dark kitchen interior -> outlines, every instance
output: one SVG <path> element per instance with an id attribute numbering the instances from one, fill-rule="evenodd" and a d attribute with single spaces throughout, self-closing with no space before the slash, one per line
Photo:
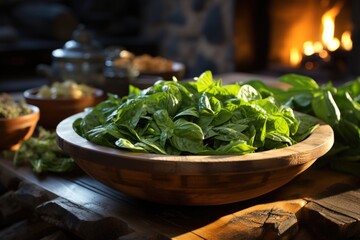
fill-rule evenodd
<path id="1" fill-rule="evenodd" d="M 104 48 L 111 46 L 120 46 L 136 54 L 148 53 L 154 56 L 160 55 L 185 64 L 187 69 L 185 77 L 191 78 L 208 69 L 216 74 L 234 71 L 265 74 L 275 76 L 290 72 L 307 74 L 319 81 L 346 81 L 359 75 L 360 56 L 357 42 L 359 23 L 357 11 L 360 7 L 357 1 L 344 0 L 335 22 L 335 36 L 339 38 L 342 31 L 351 30 L 353 46 L 350 51 L 339 50 L 332 53 L 334 61 L 326 63 L 314 56 L 306 58 L 315 64 L 312 69 L 305 68 L 304 64 L 294 67 L 289 64 L 289 53 L 293 43 L 299 48 L 306 40 L 319 41 L 321 36 L 321 15 L 335 5 L 335 1 L 293 1 L 285 3 L 279 0 L 263 1 L 205 1 L 197 0 L 180 2 L 159 0 L 143 1 L 121 1 L 88 0 L 84 1 L 1 1 L 0 42 L 1 89 L 14 91 L 43 82 L 43 77 L 37 70 L 38 64 L 52 64 L 51 52 L 55 49 L 61 48 L 66 41 L 71 39 L 72 33 L 81 23 Z"/>

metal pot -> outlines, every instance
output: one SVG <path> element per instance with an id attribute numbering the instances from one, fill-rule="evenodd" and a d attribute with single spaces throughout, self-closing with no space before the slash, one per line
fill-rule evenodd
<path id="1" fill-rule="evenodd" d="M 50 81 L 60 81 L 71 80 L 76 82 L 98 87 L 102 85 L 104 81 L 103 69 L 105 58 L 105 52 L 100 44 L 92 38 L 91 34 L 85 29 L 83 25 L 81 25 L 72 33 L 72 39 L 68 41 L 64 44 L 63 48 L 52 51 L 52 57 L 53 61 L 51 66 L 42 64 L 38 66 L 38 71 L 43 73 L 49 77 Z"/>

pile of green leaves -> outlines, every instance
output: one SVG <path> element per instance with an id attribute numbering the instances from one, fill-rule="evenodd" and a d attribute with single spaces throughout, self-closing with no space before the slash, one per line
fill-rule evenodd
<path id="1" fill-rule="evenodd" d="M 258 80 L 247 81 L 245 84 L 249 84 L 255 88 L 265 96 L 273 96 L 281 103 L 286 105 L 297 111 L 309 114 L 327 123 L 333 128 L 335 135 L 335 142 L 330 152 L 317 163 L 329 165 L 334 169 L 354 174 L 360 176 L 360 82 L 360 78 L 343 84 L 340 86 L 336 87 L 330 82 L 320 85 L 313 79 L 305 76 L 293 74 L 289 74 L 282 77 L 278 80 L 291 86 L 286 89 L 282 89 L 271 87 Z"/>
<path id="2" fill-rule="evenodd" d="M 39 135 L 36 137 L 32 137 L 22 143 L 19 149 L 15 153 L 13 160 L 14 164 L 17 165 L 29 162 L 31 164 L 35 173 L 50 172 L 57 172 L 55 173 L 67 172 L 71 170 L 76 166 L 74 160 L 67 155 L 57 146 L 56 141 L 56 135 L 54 131 L 48 131 L 42 128 L 39 128 Z"/>
<path id="3" fill-rule="evenodd" d="M 194 81 L 189 82 L 161 81 L 149 88 L 141 91 L 137 88 L 131 87 L 129 95 L 121 99 L 116 96 L 111 96 L 91 110 L 85 116 L 74 121 L 73 126 L 77 133 L 90 141 L 100 145 L 131 151 L 175 155 L 182 155 L 195 154 L 199 155 L 226 154 L 244 154 L 289 146 L 306 138 L 316 126 L 316 122 L 314 118 L 302 115 L 296 116 L 291 108 L 277 103 L 273 96 L 263 97 L 261 93 L 249 85 L 232 84 L 223 86 L 221 80 L 213 80 L 211 72 L 207 71 Z"/>

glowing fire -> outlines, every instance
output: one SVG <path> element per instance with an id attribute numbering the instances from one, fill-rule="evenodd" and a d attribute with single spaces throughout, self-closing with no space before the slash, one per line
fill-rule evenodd
<path id="1" fill-rule="evenodd" d="M 302 53 L 306 56 L 310 56 L 316 53 L 325 61 L 329 61 L 329 52 L 335 51 L 341 47 L 341 48 L 349 52 L 352 48 L 351 31 L 345 31 L 341 37 L 341 41 L 334 36 L 335 30 L 335 17 L 339 14 L 344 2 L 343 1 L 339 1 L 330 9 L 323 14 L 322 19 L 322 29 L 323 27 L 322 36 L 322 42 L 318 41 L 315 42 L 307 41 L 303 44 L 303 51 Z M 299 65 L 302 60 L 302 57 L 298 49 L 292 48 L 290 51 L 290 62 L 291 66 L 296 67 Z"/>
<path id="2" fill-rule="evenodd" d="M 291 66 L 297 66 L 301 61 L 301 55 L 300 51 L 296 48 L 292 47 L 294 48 L 291 48 L 290 53 L 290 62 Z"/>
<path id="3" fill-rule="evenodd" d="M 322 24 L 323 28 L 322 37 L 322 41 L 326 48 L 330 51 L 334 51 L 339 48 L 340 44 L 340 40 L 334 37 L 335 27 L 335 19 L 336 17 L 339 13 L 343 5 L 343 1 L 340 1 L 336 3 L 334 7 L 327 11 L 322 17 Z"/>
<path id="4" fill-rule="evenodd" d="M 351 32 L 349 31 L 345 31 L 342 35 L 341 40 L 341 44 L 342 48 L 343 48 L 348 51 L 350 51 L 351 50 L 353 45 L 351 37 Z"/>

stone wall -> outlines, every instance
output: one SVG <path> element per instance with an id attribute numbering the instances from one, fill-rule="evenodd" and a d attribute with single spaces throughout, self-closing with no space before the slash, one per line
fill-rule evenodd
<path id="1" fill-rule="evenodd" d="M 234 48 L 233 37 L 234 31 L 233 26 L 234 12 L 234 0 L 184 0 L 180 1 L 174 0 L 143 0 L 143 10 L 144 22 L 142 32 L 143 35 L 152 39 L 156 39 L 159 43 L 160 55 L 176 61 L 185 63 L 187 68 L 186 77 L 192 77 L 197 76 L 206 70 L 211 70 L 214 74 L 226 72 L 234 70 Z"/>

